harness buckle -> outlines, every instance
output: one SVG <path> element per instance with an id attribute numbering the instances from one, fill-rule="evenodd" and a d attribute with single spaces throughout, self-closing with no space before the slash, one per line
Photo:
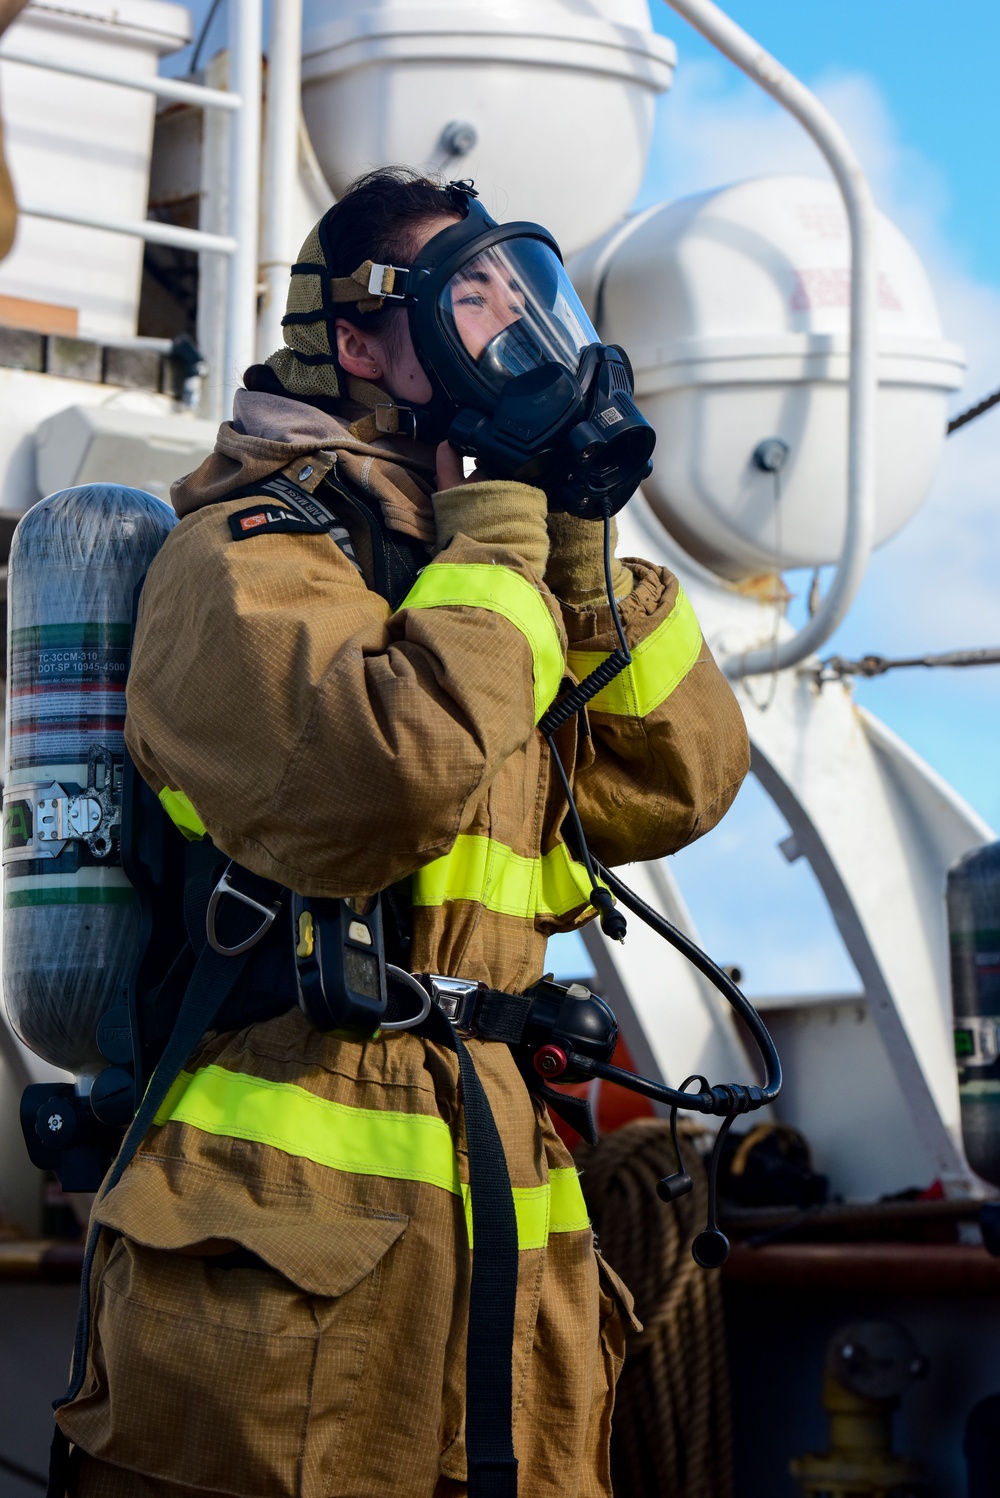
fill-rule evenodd
<path id="1" fill-rule="evenodd" d="M 398 405 L 394 402 L 379 402 L 374 409 L 376 428 L 380 434 L 399 434 L 413 438 L 416 434 L 416 418 L 412 408 Z M 393 412 L 396 416 L 396 426 L 392 424 Z"/>
<path id="2" fill-rule="evenodd" d="M 237 888 L 230 880 L 230 874 L 234 866 L 231 861 L 217 883 L 210 897 L 206 912 L 206 935 L 209 946 L 220 955 L 229 957 L 239 955 L 253 948 L 262 938 L 273 923 L 281 907 L 281 901 L 277 900 L 270 906 L 266 906 Z M 216 913 L 222 898 L 228 895 L 259 913 L 263 918 L 261 924 L 249 938 L 235 946 L 227 947 L 219 941 L 216 931 Z"/>
<path id="3" fill-rule="evenodd" d="M 368 289 L 369 295 L 394 300 L 406 300 L 406 291 L 385 291 L 383 287 L 386 271 L 394 271 L 394 285 L 398 284 L 398 278 L 404 278 L 403 285 L 409 276 L 409 269 L 405 268 L 382 264 L 373 264 L 369 278 Z"/>
<path id="4" fill-rule="evenodd" d="M 486 987 L 476 980 L 468 980 L 435 974 L 426 974 L 423 980 L 434 1002 L 441 1010 L 459 1033 L 467 1036 L 472 1035 L 479 996 Z"/>

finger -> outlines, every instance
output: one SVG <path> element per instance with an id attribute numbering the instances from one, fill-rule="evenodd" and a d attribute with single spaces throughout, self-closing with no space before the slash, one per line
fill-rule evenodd
<path id="1" fill-rule="evenodd" d="M 439 491 L 458 486 L 465 482 L 462 458 L 448 442 L 444 441 L 438 447 L 436 453 L 437 477 L 437 487 Z"/>

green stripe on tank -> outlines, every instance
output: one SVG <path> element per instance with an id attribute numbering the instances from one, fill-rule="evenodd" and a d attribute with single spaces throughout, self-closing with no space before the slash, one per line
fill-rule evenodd
<path id="1" fill-rule="evenodd" d="M 1000 1104 L 1000 1080 L 992 1079 L 966 1081 L 960 1084 L 959 1091 L 961 1101 L 985 1102 L 992 1104 Z"/>
<path id="2" fill-rule="evenodd" d="M 4 895 L 4 909 L 8 910 L 26 907 L 92 905 L 125 905 L 133 903 L 136 898 L 135 891 L 130 887 L 113 886 L 99 887 L 61 888 L 8 889 Z"/>
<path id="3" fill-rule="evenodd" d="M 126 622 L 92 622 L 63 623 L 15 628 L 11 633 L 12 646 L 36 645 L 45 647 L 68 646 L 92 647 L 106 645 L 129 647 L 131 639 L 131 626 Z"/>
<path id="4" fill-rule="evenodd" d="M 959 947 L 988 946 L 1000 949 L 1000 928 L 979 928 L 974 930 L 954 931 L 950 932 L 950 941 L 953 946 Z"/>

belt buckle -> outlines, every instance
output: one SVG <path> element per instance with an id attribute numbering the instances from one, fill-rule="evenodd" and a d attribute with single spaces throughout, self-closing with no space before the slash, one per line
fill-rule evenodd
<path id="1" fill-rule="evenodd" d="M 483 986 L 478 980 L 467 980 L 435 974 L 426 974 L 426 981 L 432 1000 L 459 1032 L 464 1035 L 472 1035 L 478 998 Z"/>

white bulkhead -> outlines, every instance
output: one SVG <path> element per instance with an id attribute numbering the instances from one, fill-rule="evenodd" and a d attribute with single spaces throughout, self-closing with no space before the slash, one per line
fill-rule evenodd
<path id="1" fill-rule="evenodd" d="M 99 214 L 135 222 L 146 218 L 155 99 L 151 94 L 10 61 L 0 61 L 0 94 L 3 100 L 5 140 L 10 169 L 21 206 Z M 0 298 L 5 296 L 75 309 L 79 336 L 101 340 L 135 336 L 144 243 L 139 238 L 22 215 L 13 251 L 0 267 Z M 159 0 L 34 0 L 0 41 L 0 58 L 14 52 L 101 69 L 128 77 L 156 75 L 159 58 L 185 45 L 191 33 L 188 8 Z"/>
<path id="2" fill-rule="evenodd" d="M 578 250 L 623 216 L 640 186 L 649 147 L 656 96 L 670 87 L 676 56 L 674 44 L 653 32 L 647 1 L 511 0 L 502 6 L 483 0 L 399 0 L 330 0 L 322 6 L 323 23 L 306 32 L 303 60 L 303 109 L 318 159 L 333 190 L 339 195 L 353 178 L 378 165 L 395 162 L 433 168 L 450 177 L 473 177 L 488 209 L 501 219 L 535 219 L 550 227 L 567 254 Z"/>
<path id="3" fill-rule="evenodd" d="M 575 259 L 570 272 L 604 339 L 625 345 L 634 364 L 638 402 L 657 432 L 654 472 L 644 489 L 658 517 L 694 558 L 727 577 L 836 561 L 842 547 L 847 495 L 847 384 L 849 351 L 850 241 L 842 199 L 833 182 L 799 176 L 773 176 L 747 181 L 652 208 L 632 219 Z M 880 214 L 878 300 L 879 368 L 876 544 L 886 541 L 908 521 L 922 502 L 936 468 L 945 431 L 947 395 L 962 384 L 963 351 L 944 340 L 929 279 L 912 246 L 887 218 Z M 789 447 L 776 492 L 775 477 L 752 462 L 757 443 L 775 436 Z"/>

